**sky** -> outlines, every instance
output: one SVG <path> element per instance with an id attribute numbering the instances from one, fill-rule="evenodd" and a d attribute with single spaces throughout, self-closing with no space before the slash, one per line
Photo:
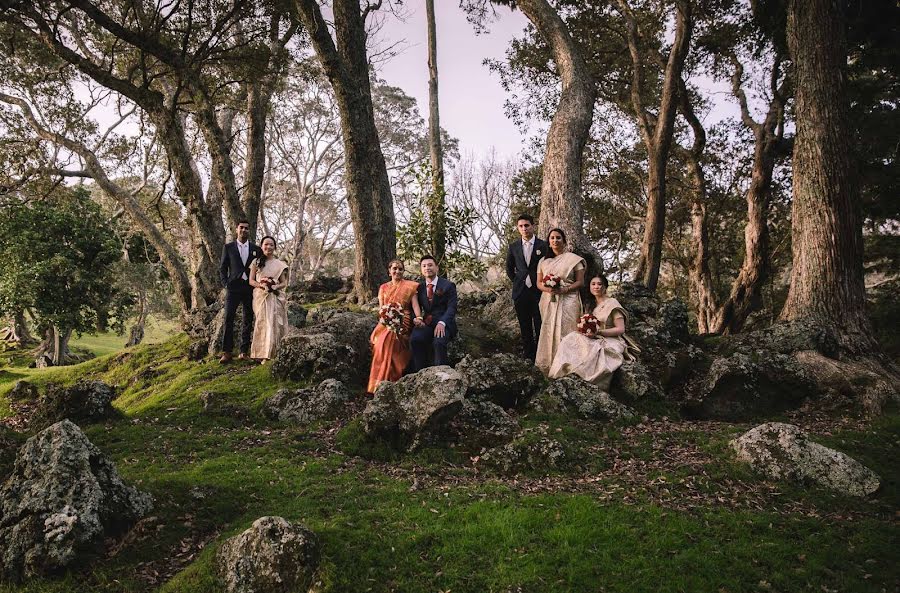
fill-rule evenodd
<path id="1" fill-rule="evenodd" d="M 488 32 L 477 35 L 456 0 L 435 0 L 439 89 L 439 102 L 441 125 L 450 135 L 460 140 L 460 153 L 486 154 L 494 146 L 499 156 L 512 157 L 520 152 L 525 140 L 504 112 L 505 93 L 496 75 L 492 75 L 482 62 L 486 58 L 502 59 L 512 38 L 521 34 L 527 22 L 521 12 L 498 6 L 499 19 L 490 25 Z M 389 16 L 379 34 L 383 45 L 405 40 L 399 54 L 380 66 L 380 76 L 390 84 L 399 87 L 417 100 L 421 115 L 427 120 L 428 104 L 427 29 L 424 0 L 408 0 L 402 5 L 407 18 L 403 20 Z"/>

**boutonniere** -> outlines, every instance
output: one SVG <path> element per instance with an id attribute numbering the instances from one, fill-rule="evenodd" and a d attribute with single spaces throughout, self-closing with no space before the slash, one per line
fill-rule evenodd
<path id="1" fill-rule="evenodd" d="M 538 255 L 542 255 L 542 253 L 540 249 L 538 249 L 534 252 Z"/>
<path id="2" fill-rule="evenodd" d="M 438 296 L 442 296 L 443 295 L 445 291 L 442 289 L 437 289 L 434 293 Z"/>

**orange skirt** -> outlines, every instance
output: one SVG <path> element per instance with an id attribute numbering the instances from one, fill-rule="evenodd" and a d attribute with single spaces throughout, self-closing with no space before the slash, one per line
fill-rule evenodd
<path id="1" fill-rule="evenodd" d="M 389 330 L 382 324 L 377 324 L 370 338 L 373 349 L 373 355 L 367 392 L 374 393 L 379 383 L 383 381 L 396 381 L 402 377 L 403 373 L 411 359 L 411 351 L 409 345 L 409 337 L 411 325 L 410 315 L 404 313 L 403 332 L 399 335 Z"/>

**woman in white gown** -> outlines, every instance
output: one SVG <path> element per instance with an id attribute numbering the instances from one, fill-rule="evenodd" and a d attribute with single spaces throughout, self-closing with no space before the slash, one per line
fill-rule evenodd
<path id="1" fill-rule="evenodd" d="M 547 258 L 541 259 L 538 265 L 537 287 L 542 293 L 539 305 L 542 321 L 541 330 L 538 340 L 535 364 L 543 374 L 547 375 L 562 338 L 568 334 L 575 331 L 582 308 L 580 290 L 584 285 L 584 278 L 586 265 L 584 259 L 568 250 L 566 237 L 563 229 L 555 228 L 548 233 L 548 243 L 551 248 Z M 560 285 L 555 287 L 544 286 L 544 278 L 549 275 L 559 276 Z"/>
<path id="2" fill-rule="evenodd" d="M 253 307 L 255 320 L 250 353 L 251 358 L 263 363 L 274 357 L 277 348 L 288 327 L 286 299 L 283 288 L 288 284 L 287 264 L 275 256 L 276 243 L 273 237 L 265 236 L 259 245 L 264 255 L 251 263 L 249 281 L 254 288 L 253 295 Z"/>
<path id="3" fill-rule="evenodd" d="M 607 296 L 608 280 L 601 275 L 591 279 L 589 287 L 595 302 L 591 313 L 597 318 L 601 329 L 594 335 L 586 335 L 576 331 L 563 336 L 549 372 L 549 378 L 560 378 L 569 374 L 575 374 L 588 381 L 608 390 L 613 372 L 622 364 L 626 354 L 626 344 L 623 336 L 625 332 L 627 315 L 618 300 Z"/>

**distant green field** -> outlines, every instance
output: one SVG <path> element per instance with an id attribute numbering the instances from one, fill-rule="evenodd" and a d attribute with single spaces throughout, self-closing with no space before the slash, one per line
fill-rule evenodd
<path id="1" fill-rule="evenodd" d="M 123 349 L 128 338 L 127 331 L 131 324 L 126 324 L 126 332 L 120 335 L 113 332 L 108 332 L 92 334 L 84 334 L 73 337 L 70 341 L 71 346 L 87 349 L 97 356 L 113 353 Z M 144 344 L 157 344 L 165 341 L 179 331 L 176 321 L 151 317 L 146 322 Z"/>

